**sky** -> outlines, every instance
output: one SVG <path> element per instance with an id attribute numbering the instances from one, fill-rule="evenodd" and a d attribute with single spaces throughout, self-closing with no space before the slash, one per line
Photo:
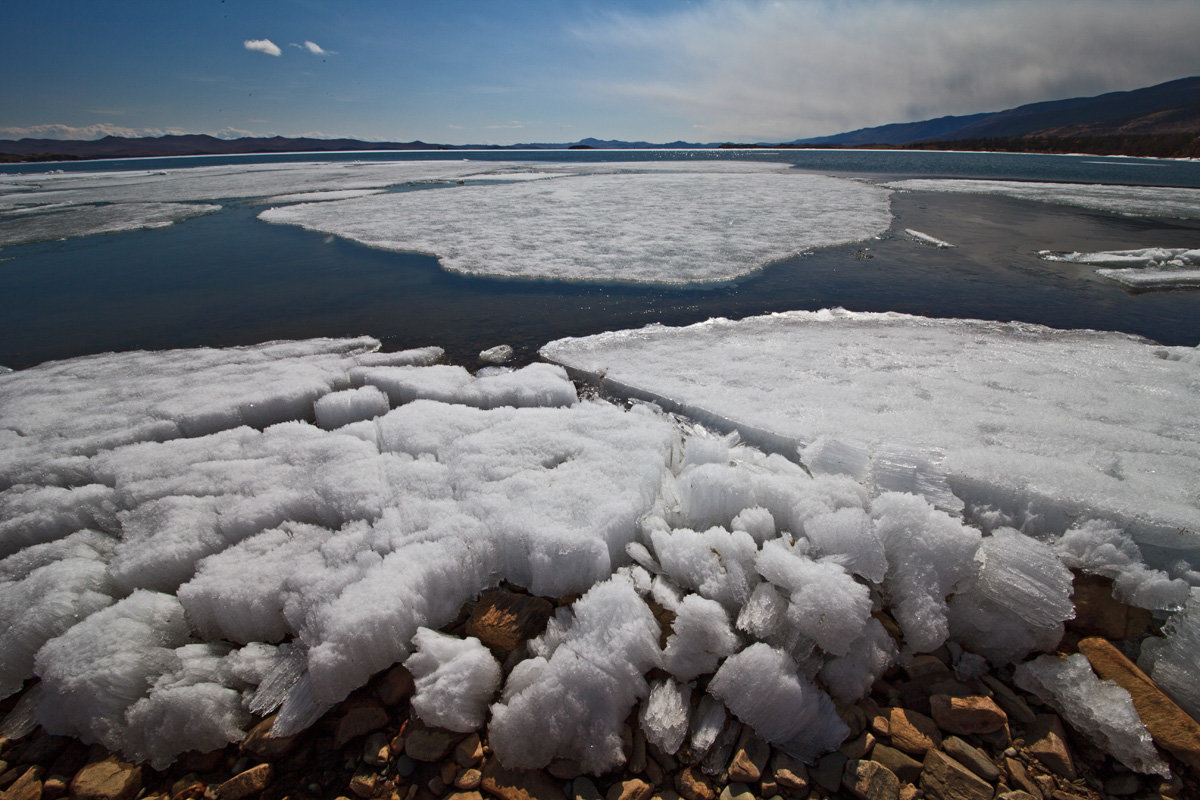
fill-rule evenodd
<path id="1" fill-rule="evenodd" d="M 397 0 L 10 0 L 0 29 L 0 137 L 90 138 L 188 133 L 337 137 L 458 144 L 568 143 L 587 137 L 657 142 L 786 141 L 881 124 L 998 110 L 1030 102 L 1133 89 L 1200 73 L 1200 3 L 1195 0 L 708 0 L 540 0 L 412 2 Z"/>

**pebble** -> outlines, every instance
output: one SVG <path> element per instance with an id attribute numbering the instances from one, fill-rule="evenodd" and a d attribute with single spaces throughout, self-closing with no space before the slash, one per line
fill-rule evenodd
<path id="1" fill-rule="evenodd" d="M 1035 724 L 1031 727 L 1026 739 L 1025 751 L 1055 773 L 1069 780 L 1075 779 L 1077 773 L 1073 759 L 1065 741 L 1065 734 L 1062 724 L 1057 715 L 1045 714 L 1038 716 Z"/>
<path id="2" fill-rule="evenodd" d="M 716 800 L 718 795 L 712 782 L 702 771 L 694 767 L 686 767 L 678 773 L 676 780 L 676 788 L 679 794 L 687 800 Z"/>
<path id="3" fill-rule="evenodd" d="M 73 800 L 131 800 L 142 789 L 142 769 L 112 756 L 86 765 L 76 773 L 70 785 L 70 795 Z"/>
<path id="4" fill-rule="evenodd" d="M 998 767 L 981 751 L 957 736 L 950 736 L 943 741 L 943 750 L 954 759 L 970 769 L 986 781 L 995 782 L 999 777 L 1000 772 Z"/>
<path id="5" fill-rule="evenodd" d="M 941 744 L 941 734 L 935 722 L 927 716 L 915 711 L 897 707 L 888 709 L 888 725 L 890 738 L 893 746 L 913 756 L 922 757 L 930 750 L 939 748 Z"/>
<path id="6" fill-rule="evenodd" d="M 456 776 L 452 785 L 461 790 L 473 790 L 478 788 L 481 783 L 482 773 L 479 769 L 471 768 L 463 771 Z"/>
<path id="7" fill-rule="evenodd" d="M 984 696 L 954 696 L 947 694 L 936 694 L 930 697 L 931 715 L 939 727 L 944 731 L 955 734 L 966 735 L 991 733 L 1002 729 L 1007 723 L 1007 715 L 991 698 Z"/>
<path id="8" fill-rule="evenodd" d="M 939 750 L 930 750 L 925 759 L 920 781 L 920 786 L 926 798 L 933 800 L 992 800 L 993 792 L 991 785 Z"/>
<path id="9" fill-rule="evenodd" d="M 897 776 L 881 764 L 873 761 L 861 760 L 852 760 L 847 762 L 843 778 L 843 786 L 861 800 L 898 800 L 900 782 Z"/>
<path id="10" fill-rule="evenodd" d="M 263 763 L 239 773 L 218 786 L 216 792 L 218 800 L 239 800 L 262 791 L 270 784 L 273 776 L 273 767 L 268 763 Z"/>

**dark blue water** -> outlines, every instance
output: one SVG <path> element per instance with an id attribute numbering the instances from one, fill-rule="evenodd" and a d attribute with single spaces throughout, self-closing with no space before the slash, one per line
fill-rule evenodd
<path id="1" fill-rule="evenodd" d="M 381 251 L 290 226 L 267 225 L 255 219 L 262 206 L 227 200 L 223 211 L 162 229 L 32 244 L 0 250 L 0 363 L 17 369 L 47 360 L 110 350 L 244 344 L 271 339 L 368 334 L 381 338 L 389 349 L 435 344 L 446 347 L 452 359 L 469 364 L 481 348 L 511 343 L 524 361 L 549 339 L 660 322 L 680 325 L 714 316 L 740 317 L 772 311 L 840 306 L 858 310 L 892 310 L 934 316 L 1030 321 L 1063 328 L 1082 327 L 1127 331 L 1167 344 L 1200 344 L 1200 291 L 1134 293 L 1096 277 L 1091 267 L 1041 262 L 1035 250 L 1116 249 L 1151 246 L 1200 247 L 1200 223 L 1129 218 L 1002 198 L 914 193 L 895 195 L 893 236 L 859 245 L 831 248 L 777 263 L 742 279 L 697 289 L 478 278 L 444 272 L 432 257 Z M 965 172 L 973 154 L 882 153 L 789 151 L 780 157 L 823 172 L 1068 180 L 1067 174 L 1115 183 L 1117 173 L 1144 171 L 1178 186 L 1196 178 L 1194 163 L 1147 166 L 1109 159 L 1000 155 L 975 157 L 976 172 Z M 663 153 L 529 153 L 536 160 L 640 160 Z M 905 228 L 923 230 L 959 245 L 955 250 L 936 250 L 915 244 L 899 233 Z M 698 151 L 694 158 L 762 158 L 765 154 Z M 159 159 L 158 167 L 205 163 L 210 159 Z M 487 160 L 512 160 L 513 152 L 477 154 Z M 363 153 L 332 157 L 364 161 Z M 240 161 L 285 160 L 275 155 Z M 133 162 L 106 162 L 128 169 Z"/>

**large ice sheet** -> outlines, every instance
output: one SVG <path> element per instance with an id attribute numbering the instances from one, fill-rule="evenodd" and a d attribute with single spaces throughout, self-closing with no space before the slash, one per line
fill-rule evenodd
<path id="1" fill-rule="evenodd" d="M 735 174 L 696 168 L 686 172 L 661 170 L 571 176 L 516 184 L 466 186 L 271 209 L 260 214 L 261 219 L 339 235 L 378 248 L 436 254 L 445 268 L 459 272 L 507 277 L 676 284 L 728 280 L 807 249 L 867 239 L 885 231 L 890 223 L 888 191 L 859 182 L 779 170 Z"/>
<path id="2" fill-rule="evenodd" d="M 1120 186 L 1114 185 L 955 179 L 908 179 L 885 184 L 891 188 L 901 190 L 998 195 L 1021 199 L 1074 206 L 1124 215 L 1195 219 L 1200 219 L 1200 189 L 1161 187 Z"/>
<path id="3" fill-rule="evenodd" d="M 939 474 L 972 515 L 991 510 L 1028 532 L 1062 533 L 1082 516 L 1110 521 L 1134 538 L 1152 567 L 1176 563 L 1180 550 L 1194 558 L 1200 546 L 1200 504 L 1194 490 L 1200 479 L 1200 431 L 1193 422 L 1200 413 L 1200 353 L 1195 348 L 1163 347 L 1122 334 L 1056 330 L 1033 325 L 827 310 L 776 314 L 737 321 L 717 319 L 682 328 L 657 326 L 552 342 L 541 349 L 544 357 L 592 377 L 613 392 L 650 399 L 721 429 L 737 429 L 745 439 L 785 452 L 820 440 L 859 443 L 844 449 L 860 456 L 825 461 L 860 476 L 870 471 L 864 466 L 898 445 L 924 457 L 913 469 Z"/>
<path id="4" fill-rule="evenodd" d="M 40 241 L 118 232 L 166 227 L 174 223 L 220 210 L 220 205 L 160 202 L 154 203 L 131 202 L 123 203 L 69 207 L 38 213 L 0 218 L 0 246 L 17 245 Z"/>

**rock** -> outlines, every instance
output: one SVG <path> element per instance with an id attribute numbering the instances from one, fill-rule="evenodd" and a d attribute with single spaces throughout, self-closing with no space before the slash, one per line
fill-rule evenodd
<path id="1" fill-rule="evenodd" d="M 1096 673 L 1104 680 L 1112 680 L 1129 692 L 1136 710 L 1152 736 L 1156 744 L 1176 757 L 1195 772 L 1200 772 L 1200 725 L 1160 690 L 1152 680 L 1109 642 L 1099 637 L 1081 639 L 1077 647 L 1088 659 Z"/>
<path id="2" fill-rule="evenodd" d="M 719 800 L 756 800 L 755 796 L 750 787 L 743 783 L 739 782 L 731 782 L 724 787 L 719 796 Z"/>
<path id="3" fill-rule="evenodd" d="M 991 785 L 940 751 L 931 749 L 926 756 L 920 780 L 920 785 L 925 797 L 931 800 L 992 800 L 993 792 Z"/>
<path id="4" fill-rule="evenodd" d="M 4 800 L 41 800 L 43 792 L 43 782 L 41 778 L 44 770 L 39 766 L 31 766 L 24 770 L 16 780 L 10 784 L 3 794 Z"/>
<path id="5" fill-rule="evenodd" d="M 478 791 L 462 791 L 449 794 L 444 800 L 483 800 L 483 795 Z"/>
<path id="6" fill-rule="evenodd" d="M 770 768 L 772 780 L 781 787 L 786 794 L 797 796 L 805 796 L 809 790 L 809 776 L 807 768 L 802 762 L 782 752 L 777 752 L 770 761 Z"/>
<path id="7" fill-rule="evenodd" d="M 1010 757 L 1005 759 L 1005 767 L 1011 781 L 1019 788 L 1037 800 L 1043 800 L 1041 790 L 1030 776 L 1022 763 L 1016 759 Z"/>
<path id="8" fill-rule="evenodd" d="M 456 776 L 454 780 L 453 785 L 458 789 L 467 791 L 477 789 L 481 785 L 482 773 L 479 769 L 471 768 L 463 771 Z"/>
<path id="9" fill-rule="evenodd" d="M 73 800 L 131 800 L 142 789 L 142 771 L 140 767 L 121 761 L 113 756 L 90 763 L 77 772 L 70 784 L 70 795 Z"/>
<path id="10" fill-rule="evenodd" d="M 388 737 L 382 732 L 377 731 L 368 735 L 364 741 L 362 751 L 362 760 L 366 763 L 373 766 L 381 766 L 389 761 L 391 757 L 391 751 Z"/>
<path id="11" fill-rule="evenodd" d="M 606 796 L 606 800 L 648 800 L 653 793 L 653 786 L 639 778 L 632 778 L 627 780 L 615 782 L 610 788 Z"/>
<path id="12" fill-rule="evenodd" d="M 810 771 L 810 775 L 813 781 L 823 788 L 830 792 L 835 792 L 841 787 L 843 774 L 848 760 L 846 756 L 837 750 L 820 758 Z"/>
<path id="13" fill-rule="evenodd" d="M 853 760 L 861 759 L 866 757 L 876 743 L 876 737 L 868 731 L 864 731 L 858 737 L 845 742 L 838 748 L 848 759 Z"/>
<path id="14" fill-rule="evenodd" d="M 240 744 L 240 751 L 263 761 L 275 761 L 288 755 L 296 746 L 299 737 L 275 737 L 270 734 L 277 715 L 270 715 L 253 727 Z M 207 772 L 219 768 L 219 762 L 223 756 L 223 751 L 212 751 L 218 756 L 218 765 L 205 769 L 198 768 L 192 763 L 187 764 L 192 771 Z"/>
<path id="15" fill-rule="evenodd" d="M 1035 723 L 1035 714 L 1025 701 L 1014 691 L 992 675 L 984 675 L 980 678 L 993 693 L 993 698 L 1004 711 L 1011 720 L 1025 726 Z"/>
<path id="16" fill-rule="evenodd" d="M 1002 729 L 1007 723 L 1007 715 L 991 698 L 979 695 L 969 696 L 953 696 L 946 694 L 936 694 L 930 697 L 930 704 L 932 717 L 943 731 L 955 734 L 966 735 L 990 733 Z"/>
<path id="17" fill-rule="evenodd" d="M 909 783 L 916 784 L 919 780 L 923 767 L 922 763 L 914 759 L 897 749 L 877 743 L 870 753 L 871 760 L 875 761 L 886 767 L 902 781 Z"/>
<path id="18" fill-rule="evenodd" d="M 1039 800 L 1034 796 L 1022 790 L 1014 790 L 997 795 L 996 800 Z"/>
<path id="19" fill-rule="evenodd" d="M 195 751 L 189 751 L 182 754 L 175 763 L 184 772 L 207 773 L 216 772 L 225 768 L 225 749 L 219 749 L 203 753 Z M 260 760 L 272 760 L 274 759 L 249 753 Z M 272 743 L 285 741 L 282 739 L 272 739 Z"/>
<path id="20" fill-rule="evenodd" d="M 507 653 L 517 649 L 529 639 L 541 633 L 554 610 L 551 603 L 542 598 L 519 594 L 500 589 L 495 589 L 483 593 L 466 623 L 466 633 L 479 639 L 483 644 L 496 651 Z"/>
<path id="21" fill-rule="evenodd" d="M 849 729 L 849 737 L 853 738 L 859 736 L 866 728 L 868 721 L 866 714 L 858 706 L 843 703 L 835 701 L 835 708 L 839 716 Z"/>
<path id="22" fill-rule="evenodd" d="M 1135 794 L 1141 789 L 1141 782 L 1137 775 L 1132 773 L 1125 774 L 1112 777 L 1105 781 L 1104 786 L 1104 790 L 1106 794 L 1118 797 L 1126 796 Z"/>
<path id="23" fill-rule="evenodd" d="M 947 737 L 943 742 L 942 749 L 949 755 L 961 764 L 967 767 L 985 780 L 991 782 L 998 780 L 1000 773 L 999 768 L 989 759 L 985 753 L 969 744 L 957 736 Z"/>
<path id="24" fill-rule="evenodd" d="M 680 771 L 676 777 L 676 788 L 679 794 L 687 800 L 716 800 L 718 795 L 712 782 L 699 768 L 689 766 Z"/>
<path id="25" fill-rule="evenodd" d="M 1127 605 L 1113 597 L 1113 580 L 1106 577 L 1074 571 L 1074 586 L 1072 598 L 1076 612 L 1075 618 L 1066 622 L 1069 628 L 1086 635 L 1099 636 L 1118 641 L 1137 637 L 1146 632 L 1152 620 L 1152 614 L 1148 610 Z"/>
<path id="26" fill-rule="evenodd" d="M 493 757 L 486 762 L 482 770 L 481 787 L 486 794 L 506 800 L 567 800 L 559 785 L 543 772 L 511 770 L 504 767 Z"/>
<path id="27" fill-rule="evenodd" d="M 728 769 L 728 777 L 731 782 L 754 783 L 760 781 L 770 756 L 770 747 L 766 742 L 756 735 L 750 727 L 746 726 L 743 730 Z"/>
<path id="28" fill-rule="evenodd" d="M 941 746 L 941 734 L 933 720 L 918 712 L 898 707 L 888 708 L 888 726 L 893 746 L 913 756 L 922 757 L 931 749 L 935 749 Z"/>
<path id="29" fill-rule="evenodd" d="M 626 768 L 628 772 L 635 774 L 641 774 L 645 772 L 647 764 L 647 742 L 644 734 L 639 727 L 633 730 L 632 749 Z"/>
<path id="30" fill-rule="evenodd" d="M 359 768 L 350 780 L 349 787 L 352 793 L 357 796 L 364 799 L 372 797 L 375 793 L 379 783 L 379 777 L 377 773 L 368 767 L 364 766 Z"/>
<path id="31" fill-rule="evenodd" d="M 217 788 L 216 793 L 219 800 L 239 800 L 261 792 L 269 785 L 273 777 L 273 766 L 268 763 L 263 763 L 239 773 L 233 777 L 220 784 Z"/>
<path id="32" fill-rule="evenodd" d="M 384 727 L 389 722 L 389 716 L 385 708 L 379 703 L 371 699 L 364 699 L 344 703 L 342 713 L 336 724 L 334 735 L 334 747 L 340 749 L 353 739 Z"/>
<path id="33" fill-rule="evenodd" d="M 898 800 L 900 782 L 896 775 L 880 763 L 866 760 L 852 760 L 847 762 L 843 777 L 843 787 L 861 800 Z"/>
<path id="34" fill-rule="evenodd" d="M 579 777 L 573 780 L 571 790 L 572 800 L 601 800 L 601 794 L 591 779 L 586 777 Z"/>
<path id="35" fill-rule="evenodd" d="M 41 796 L 43 800 L 56 800 L 67 795 L 69 791 L 69 780 L 60 775 L 54 775 L 47 778 L 43 783 Z"/>
<path id="36" fill-rule="evenodd" d="M 1055 773 L 1069 780 L 1073 780 L 1077 775 L 1073 759 L 1067 746 L 1065 732 L 1057 715 L 1045 714 L 1037 716 L 1037 721 L 1030 728 L 1026 738 L 1025 751 Z"/>
<path id="37" fill-rule="evenodd" d="M 901 783 L 898 795 L 898 800 L 917 800 L 920 796 L 921 792 L 916 786 L 910 783 Z"/>
<path id="38" fill-rule="evenodd" d="M 459 740 L 462 734 L 418 724 L 410 727 L 404 741 L 404 750 L 406 755 L 416 761 L 427 762 L 437 762 L 449 754 Z"/>
<path id="39" fill-rule="evenodd" d="M 477 733 L 471 733 L 456 745 L 454 752 L 455 763 L 461 767 L 475 767 L 482 763 L 484 755 L 481 739 Z"/>
<path id="40" fill-rule="evenodd" d="M 555 778 L 565 781 L 580 777 L 583 773 L 581 766 L 577 761 L 565 758 L 555 758 L 546 766 L 545 771 Z"/>
<path id="41" fill-rule="evenodd" d="M 938 657 L 928 654 L 922 654 L 914 657 L 910 663 L 902 668 L 909 681 L 928 680 L 940 680 L 953 676 L 951 671 Z"/>
<path id="42" fill-rule="evenodd" d="M 410 672 L 402 664 L 396 664 L 383 675 L 376 687 L 376 695 L 383 705 L 391 707 L 406 703 L 415 692 L 415 682 Z"/>

